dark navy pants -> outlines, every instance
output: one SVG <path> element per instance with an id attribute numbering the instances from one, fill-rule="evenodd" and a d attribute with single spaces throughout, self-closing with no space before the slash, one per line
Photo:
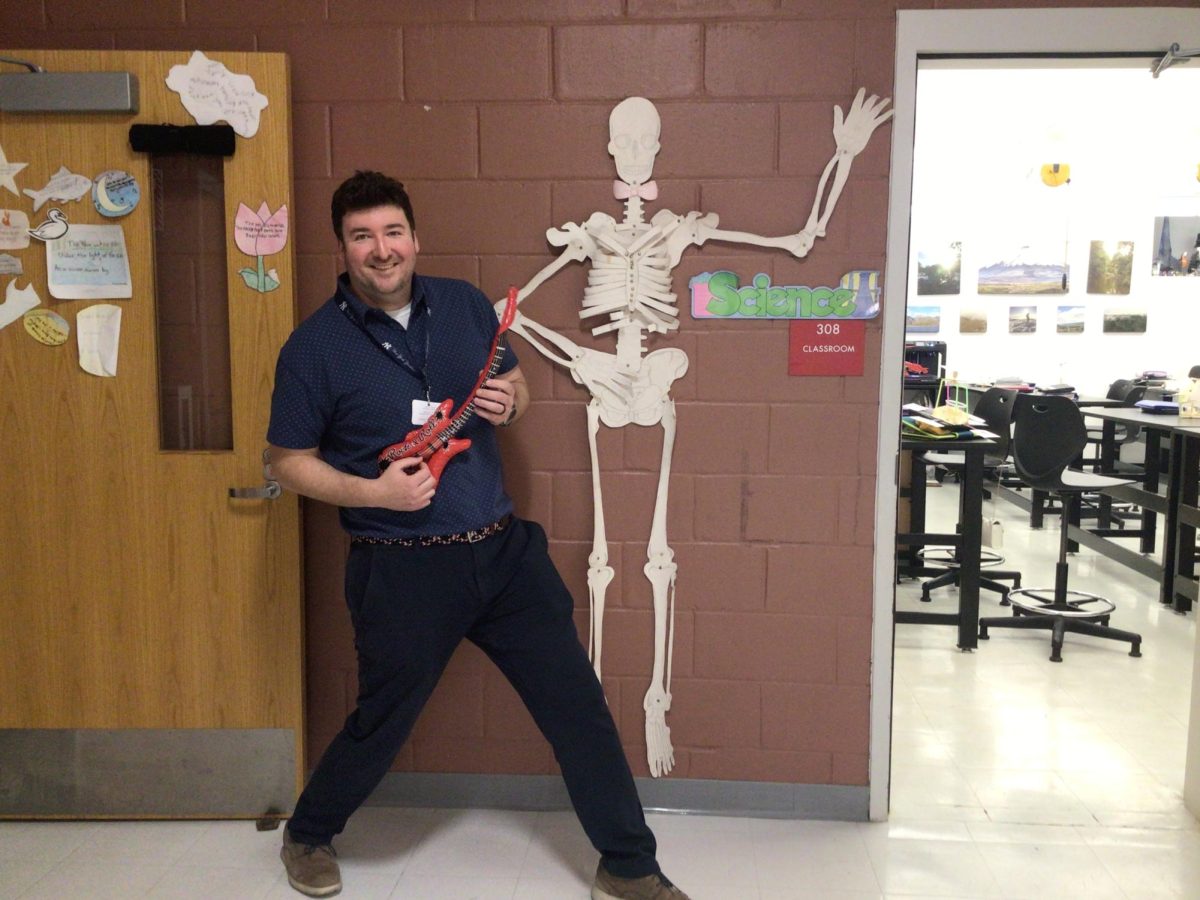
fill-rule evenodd
<path id="1" fill-rule="evenodd" d="M 577 635 L 572 617 L 573 601 L 548 555 L 545 531 L 536 523 L 515 519 L 507 529 L 480 542 L 420 547 L 353 543 L 346 567 L 346 594 L 354 628 L 359 665 L 358 705 L 323 755 L 297 803 L 288 828 L 295 841 L 328 844 L 386 774 L 459 642 L 465 637 L 480 647 L 510 680 L 553 749 L 577 815 L 608 871 L 619 877 L 638 877 L 658 872 L 655 838 L 646 824 L 635 784 L 599 683 Z"/>

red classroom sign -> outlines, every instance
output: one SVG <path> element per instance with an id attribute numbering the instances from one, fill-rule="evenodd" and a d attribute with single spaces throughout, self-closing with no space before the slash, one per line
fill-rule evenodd
<path id="1" fill-rule="evenodd" d="M 803 319 L 790 322 L 788 374 L 803 376 L 826 376 L 863 375 L 864 369 L 865 320 L 844 320 L 836 321 Z"/>

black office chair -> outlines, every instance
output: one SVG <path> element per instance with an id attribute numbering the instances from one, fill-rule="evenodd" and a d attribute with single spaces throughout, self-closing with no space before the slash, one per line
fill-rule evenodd
<path id="1" fill-rule="evenodd" d="M 1131 642 L 1130 656 L 1140 657 L 1141 635 L 1108 626 L 1109 617 L 1116 607 L 1111 601 L 1097 595 L 1068 589 L 1067 547 L 1071 505 L 1084 492 L 1100 491 L 1134 482 L 1130 480 L 1071 469 L 1070 464 L 1077 459 L 1086 442 L 1086 430 L 1081 411 L 1071 398 L 1056 396 L 1020 396 L 1014 404 L 1012 450 L 1013 461 L 1020 478 L 1032 488 L 1055 494 L 1060 498 L 1061 514 L 1060 546 L 1054 588 L 1015 588 L 1008 593 L 1014 615 L 1010 618 L 981 618 L 979 638 L 988 639 L 988 628 L 1046 629 L 1052 632 L 1050 661 L 1062 662 L 1061 652 L 1065 631 Z"/>
<path id="2" fill-rule="evenodd" d="M 987 423 L 987 429 L 997 435 L 996 445 L 987 450 L 984 460 L 984 478 L 996 479 L 1000 470 L 1007 466 L 1008 459 L 1013 401 L 1017 392 L 998 387 L 987 389 L 977 404 L 973 413 Z M 961 571 L 957 548 L 931 547 L 922 549 L 917 555 L 927 564 L 946 567 L 947 571 L 922 583 L 922 602 L 931 602 L 930 591 L 942 587 L 960 585 Z M 1008 605 L 1009 587 L 1000 583 L 1000 579 L 1012 581 L 1014 589 L 1021 586 L 1021 573 L 1014 570 L 1000 570 L 993 568 L 1003 563 L 1006 558 L 993 549 L 984 547 L 981 551 L 980 566 L 987 569 L 986 575 L 980 573 L 979 586 L 1001 594 L 1001 605 Z M 923 454 L 926 463 L 959 472 L 965 467 L 965 454 L 961 451 L 930 451 Z"/>
<path id="3" fill-rule="evenodd" d="M 1121 405 L 1132 407 L 1145 397 L 1146 385 L 1139 385 L 1128 379 L 1118 379 L 1111 384 L 1106 394 L 1106 399 L 1120 401 Z M 1103 424 L 1087 425 L 1087 445 L 1093 448 L 1094 452 L 1090 460 L 1092 470 L 1098 472 L 1101 466 L 1100 449 L 1103 439 Z M 1115 426 L 1115 446 L 1119 457 L 1120 446 L 1136 440 L 1141 432 L 1137 425 L 1120 423 Z"/>

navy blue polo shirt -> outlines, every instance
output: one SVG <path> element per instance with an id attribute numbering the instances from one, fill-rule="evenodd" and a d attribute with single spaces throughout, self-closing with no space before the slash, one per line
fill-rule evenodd
<path id="1" fill-rule="evenodd" d="M 387 446 L 403 440 L 417 426 L 412 423 L 412 400 L 428 398 L 436 403 L 452 397 L 456 412 L 483 370 L 498 323 L 492 304 L 480 290 L 464 281 L 413 275 L 412 314 L 407 328 L 355 296 L 345 275 L 339 276 L 337 293 L 297 327 L 279 353 L 267 440 L 277 446 L 292 449 L 318 448 L 323 460 L 340 471 L 367 478 L 378 477 L 377 455 Z M 456 436 L 471 439 L 471 446 L 448 462 L 430 506 L 418 511 L 402 512 L 370 507 L 340 508 L 341 525 L 353 536 L 410 537 L 460 533 L 488 525 L 512 511 L 512 502 L 503 489 L 501 464 L 494 427 L 476 414 Z M 508 372 L 518 364 L 511 347 L 504 354 L 499 372 Z"/>

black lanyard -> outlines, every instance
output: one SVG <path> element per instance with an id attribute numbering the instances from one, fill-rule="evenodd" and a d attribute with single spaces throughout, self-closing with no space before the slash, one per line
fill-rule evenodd
<path id="1" fill-rule="evenodd" d="M 426 401 L 430 401 L 431 392 L 427 373 L 430 355 L 430 322 L 425 322 L 425 342 L 424 365 L 420 370 L 415 366 L 397 343 L 390 341 L 381 341 L 371 334 L 364 321 L 360 320 L 351 308 L 348 300 L 342 298 L 338 303 L 339 308 L 364 334 L 374 345 L 378 347 L 407 372 L 420 381 L 423 387 Z M 414 320 L 410 317 L 410 326 Z M 415 308 L 412 315 L 417 315 Z"/>

